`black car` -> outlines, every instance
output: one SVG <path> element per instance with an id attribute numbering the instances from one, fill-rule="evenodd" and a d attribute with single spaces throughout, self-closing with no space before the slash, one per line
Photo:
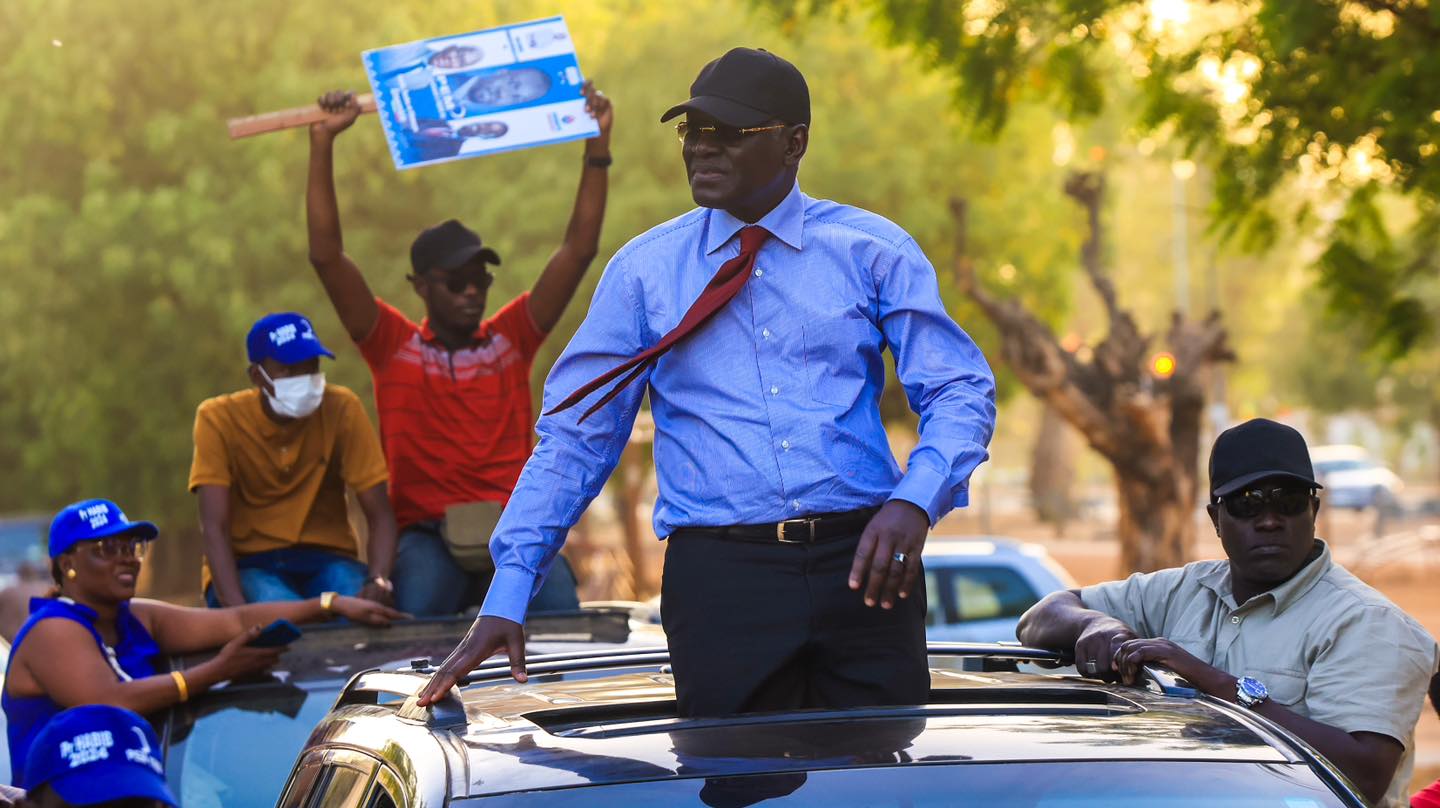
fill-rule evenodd
<path id="1" fill-rule="evenodd" d="M 257 681 L 228 683 L 150 717 L 161 740 L 169 785 L 185 808 L 272 808 L 313 728 L 326 717 L 354 673 L 380 666 L 397 667 L 449 653 L 472 625 L 469 617 L 406 621 L 384 629 L 348 624 L 305 626 L 303 636 L 291 645 L 274 674 Z M 643 626 L 633 635 L 629 613 L 620 609 L 592 609 L 579 612 L 532 615 L 527 622 L 527 638 L 536 649 L 551 652 L 622 649 L 638 643 L 654 644 L 658 629 L 647 637 Z M 163 660 L 160 669 L 185 670 L 208 656 Z M 0 720 L 0 760 L 9 761 L 4 746 L 3 720 Z"/>
<path id="2" fill-rule="evenodd" d="M 664 649 L 531 657 L 529 683 L 515 684 L 500 661 L 479 669 L 435 707 L 418 708 L 413 697 L 428 679 L 429 667 L 364 672 L 355 676 L 313 733 L 292 773 L 277 808 L 439 808 L 443 806 L 765 806 L 1105 806 L 1270 806 L 1300 808 L 1365 805 L 1348 781 L 1302 742 L 1257 714 L 1192 691 L 1163 671 L 1149 671 L 1148 688 L 1118 686 L 1070 676 L 1016 672 L 1016 662 L 1059 661 L 1047 652 L 1000 645 L 932 645 L 932 690 L 927 704 L 838 710 L 813 709 L 711 718 L 678 718 Z"/>

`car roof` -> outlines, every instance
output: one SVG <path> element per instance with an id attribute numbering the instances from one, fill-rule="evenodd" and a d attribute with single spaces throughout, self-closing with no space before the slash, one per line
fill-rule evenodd
<path id="1" fill-rule="evenodd" d="M 474 797 L 533 790 L 684 777 L 723 776 L 804 770 L 945 763 L 1123 759 L 1293 763 L 1305 761 L 1299 750 L 1267 724 L 1225 703 L 1065 676 L 964 669 L 957 659 L 932 659 L 930 702 L 918 706 L 801 710 L 711 718 L 679 718 L 675 713 L 673 681 L 661 649 L 546 663 L 532 659 L 529 683 L 511 682 L 497 665 L 432 709 L 416 708 L 413 695 L 428 678 L 428 672 L 375 672 L 358 676 L 311 738 L 344 747 L 396 750 L 386 744 L 398 721 L 409 726 L 425 721 L 450 760 L 452 797 Z"/>
<path id="2" fill-rule="evenodd" d="M 1021 555 L 1042 556 L 1047 553 L 1042 545 L 1018 540 L 1013 538 L 981 535 L 982 536 L 933 536 L 927 540 L 923 553 L 926 557 L 960 556 Z"/>

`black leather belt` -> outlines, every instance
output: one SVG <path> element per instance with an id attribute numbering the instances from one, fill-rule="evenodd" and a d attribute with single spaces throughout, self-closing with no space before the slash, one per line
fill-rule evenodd
<path id="1" fill-rule="evenodd" d="M 747 541 L 772 542 L 795 544 L 807 544 L 860 533 L 880 508 L 878 506 L 837 513 L 819 514 L 773 523 L 720 527 L 687 527 L 677 529 L 672 537 L 682 537 L 686 535 L 698 535 Z"/>

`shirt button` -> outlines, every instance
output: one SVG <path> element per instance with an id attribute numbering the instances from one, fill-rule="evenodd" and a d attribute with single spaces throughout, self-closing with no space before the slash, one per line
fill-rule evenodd
<path id="1" fill-rule="evenodd" d="M 767 328 L 762 330 L 762 337 L 766 339 L 770 338 L 771 334 L 770 330 Z"/>
<path id="2" fill-rule="evenodd" d="M 773 395 L 777 395 L 779 390 L 778 391 L 778 386 L 772 386 L 770 389 L 770 393 Z"/>
<path id="3" fill-rule="evenodd" d="M 783 449 L 788 450 L 790 449 L 790 442 L 787 440 L 782 440 L 781 445 Z"/>
<path id="4" fill-rule="evenodd" d="M 764 274 L 762 269 L 757 268 L 754 272 L 755 277 L 760 277 Z"/>
<path id="5" fill-rule="evenodd" d="M 1241 622 L 1241 618 L 1237 615 L 1231 617 L 1232 624 L 1238 624 Z"/>

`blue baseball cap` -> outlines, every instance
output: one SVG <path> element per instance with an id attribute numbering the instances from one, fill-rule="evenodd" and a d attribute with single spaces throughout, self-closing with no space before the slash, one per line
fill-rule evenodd
<path id="1" fill-rule="evenodd" d="M 103 499 L 88 499 L 68 505 L 57 514 L 51 522 L 49 536 L 49 556 L 53 559 L 66 552 L 79 542 L 93 540 L 126 533 L 134 533 L 145 539 L 155 539 L 160 532 L 154 523 L 146 521 L 129 521 L 116 503 Z"/>
<path id="2" fill-rule="evenodd" d="M 132 711 L 108 705 L 87 705 L 64 710 L 51 719 L 35 737 L 26 755 L 24 770 L 26 788 L 32 790 L 46 784 L 68 804 L 82 806 L 122 799 L 152 799 L 176 808 L 178 802 L 166 784 L 159 740 L 149 723 Z"/>
<path id="3" fill-rule="evenodd" d="M 259 319 L 252 327 L 247 337 L 247 352 L 250 363 L 258 363 L 267 358 L 272 358 L 284 365 L 297 364 L 319 356 L 336 358 L 319 340 L 310 321 L 300 313 L 287 312 L 269 314 Z"/>

